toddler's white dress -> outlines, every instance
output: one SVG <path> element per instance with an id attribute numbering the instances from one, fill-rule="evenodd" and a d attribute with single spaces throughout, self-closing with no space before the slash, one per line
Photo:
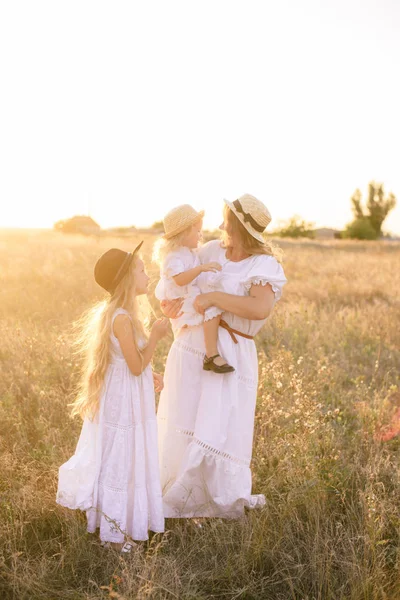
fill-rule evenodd
<path id="1" fill-rule="evenodd" d="M 200 294 L 218 290 L 223 291 L 222 281 L 224 276 L 222 272 L 212 272 L 202 273 L 194 280 L 189 284 L 185 286 L 180 286 L 175 283 L 173 277 L 189 270 L 201 264 L 197 250 L 192 250 L 183 246 L 177 249 L 166 256 L 160 270 L 160 279 L 155 290 L 155 296 L 159 301 L 166 300 L 172 300 L 178 298 L 184 298 L 182 309 L 183 315 L 171 321 L 174 332 L 175 334 L 183 327 L 187 327 L 196 326 L 221 314 L 223 312 L 215 307 L 211 307 L 205 311 L 204 317 L 195 310 L 193 303 L 196 297 Z"/>
<path id="2" fill-rule="evenodd" d="M 57 503 L 69 508 L 87 510 L 87 531 L 93 532 L 100 527 L 100 540 L 118 543 L 124 542 L 124 532 L 135 540 L 148 540 L 148 530 L 164 532 L 164 520 L 158 458 L 157 428 L 153 379 L 150 364 L 138 378 L 131 373 L 122 353 L 118 340 L 114 335 L 112 327 L 111 339 L 112 357 L 108 368 L 98 411 L 94 420 L 85 419 L 75 453 L 59 470 Z M 129 314 L 123 309 L 116 309 L 112 319 L 112 325 L 118 314 Z"/>

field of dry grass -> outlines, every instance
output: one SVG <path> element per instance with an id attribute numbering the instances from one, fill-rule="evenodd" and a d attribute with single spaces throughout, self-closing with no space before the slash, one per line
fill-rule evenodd
<path id="1" fill-rule="evenodd" d="M 289 282 L 272 318 L 258 338 L 260 377 L 253 464 L 254 490 L 267 496 L 267 507 L 236 522 L 209 521 L 199 530 L 190 522 L 168 520 L 166 535 L 154 537 L 143 549 L 126 558 L 100 547 L 95 537 L 85 533 L 85 515 L 55 505 L 57 469 L 73 452 L 80 429 L 80 420 L 70 420 L 68 407 L 77 371 L 69 340 L 71 324 L 101 293 L 92 279 L 93 262 L 103 250 L 114 245 L 130 249 L 136 240 L 91 239 L 58 235 L 51 232 L 0 232 L 0 599 L 29 600 L 129 598 L 329 600 L 394 600 L 400 598 L 400 439 L 386 430 L 400 405 L 400 245 L 392 243 L 346 243 L 285 242 L 285 269 Z M 155 359 L 155 368 L 162 370 L 170 340 L 165 341 Z M 148 257 L 152 240 L 147 237 L 145 248 Z M 390 440 L 382 442 L 379 432 L 383 430 Z"/>

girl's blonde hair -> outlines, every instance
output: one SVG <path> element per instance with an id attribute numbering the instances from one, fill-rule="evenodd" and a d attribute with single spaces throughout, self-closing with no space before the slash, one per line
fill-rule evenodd
<path id="1" fill-rule="evenodd" d="M 167 239 L 163 237 L 159 238 L 154 244 L 153 249 L 152 259 L 160 268 L 167 255 L 183 245 L 186 236 L 191 228 L 195 224 L 195 222 L 183 231 L 176 235 L 171 238 Z M 199 222 L 201 219 L 199 217 Z"/>
<path id="2" fill-rule="evenodd" d="M 95 305 L 84 314 L 81 319 L 74 324 L 74 330 L 76 337 L 74 344 L 77 354 L 83 358 L 80 379 L 78 383 L 77 396 L 72 405 L 72 416 L 79 414 L 82 418 L 86 417 L 94 418 L 98 409 L 103 385 L 111 357 L 111 345 L 110 336 L 112 329 L 112 318 L 116 308 L 124 308 L 130 315 L 132 322 L 136 346 L 140 339 L 147 339 L 147 328 L 150 312 L 150 306 L 148 302 L 140 303 L 135 293 L 135 278 L 134 273 L 137 259 L 135 256 L 127 273 L 117 287 L 114 293 Z"/>
<path id="3" fill-rule="evenodd" d="M 276 246 L 268 240 L 261 242 L 255 238 L 249 233 L 229 207 L 228 205 L 224 205 L 224 216 L 229 225 L 230 231 L 230 235 L 240 239 L 242 247 L 249 255 L 265 254 L 276 258 L 278 262 L 281 262 L 283 254 L 281 249 Z M 230 237 L 224 229 L 222 236 L 222 239 L 224 247 L 229 247 L 228 238 Z"/>

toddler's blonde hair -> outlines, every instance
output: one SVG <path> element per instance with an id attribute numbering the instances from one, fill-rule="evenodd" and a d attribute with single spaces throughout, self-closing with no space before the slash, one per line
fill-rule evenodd
<path id="1" fill-rule="evenodd" d="M 167 255 L 174 251 L 183 245 L 186 236 L 195 223 L 188 227 L 183 231 L 172 237 L 168 239 L 161 237 L 156 240 L 153 247 L 152 260 L 160 267 L 161 267 Z M 199 217 L 199 221 L 201 220 Z"/>
<path id="2" fill-rule="evenodd" d="M 117 287 L 114 293 L 92 307 L 74 325 L 74 330 L 76 337 L 74 344 L 76 352 L 83 360 L 76 398 L 72 404 L 72 416 L 79 414 L 82 418 L 86 416 L 93 419 L 98 411 L 102 390 L 108 367 L 110 363 L 112 351 L 110 337 L 112 326 L 112 316 L 117 308 L 124 308 L 129 314 L 132 320 L 136 346 L 138 348 L 139 339 L 148 339 L 147 328 L 151 310 L 148 301 L 140 302 L 135 293 L 135 283 L 134 270 L 138 260 L 135 256 L 127 273 Z"/>

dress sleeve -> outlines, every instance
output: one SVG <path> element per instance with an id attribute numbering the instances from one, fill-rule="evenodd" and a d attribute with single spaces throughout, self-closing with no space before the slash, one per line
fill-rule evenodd
<path id="1" fill-rule="evenodd" d="M 248 272 L 245 279 L 241 281 L 248 293 L 252 285 L 265 285 L 270 284 L 275 295 L 275 301 L 279 300 L 282 295 L 282 290 L 287 281 L 282 266 L 274 257 L 266 255 L 258 255 Z"/>
<path id="2" fill-rule="evenodd" d="M 184 272 L 187 268 L 182 257 L 177 254 L 172 253 L 167 257 L 163 266 L 163 272 L 166 277 L 170 278 L 180 274 Z"/>

